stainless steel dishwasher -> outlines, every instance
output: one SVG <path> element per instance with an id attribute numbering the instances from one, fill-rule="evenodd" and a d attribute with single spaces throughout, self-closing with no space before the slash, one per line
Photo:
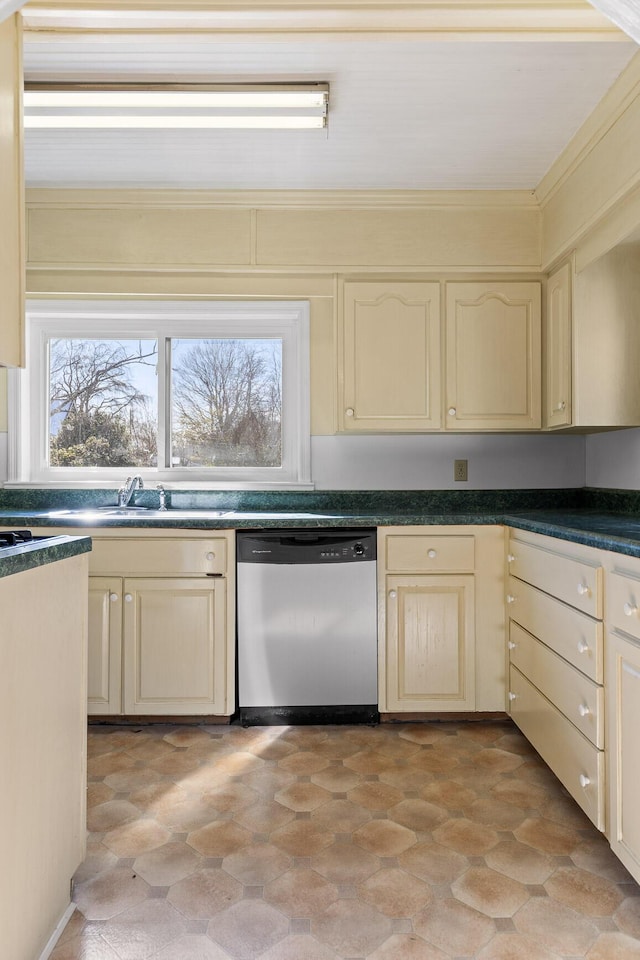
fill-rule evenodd
<path id="1" fill-rule="evenodd" d="M 241 721 L 246 724 L 338 722 L 374 722 L 378 719 L 377 696 L 376 533 L 375 529 L 297 529 L 293 530 L 241 531 L 237 533 L 238 645 L 238 702 Z"/>

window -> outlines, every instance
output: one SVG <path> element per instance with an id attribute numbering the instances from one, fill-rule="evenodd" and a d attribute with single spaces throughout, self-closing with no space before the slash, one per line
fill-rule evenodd
<path id="1" fill-rule="evenodd" d="M 15 481 L 120 481 L 124 470 L 135 471 L 151 481 L 277 484 L 309 482 L 308 304 L 299 302 L 233 303 L 214 301 L 33 301 L 27 308 L 28 352 L 27 369 L 15 375 L 13 421 L 15 440 L 9 478 Z"/>

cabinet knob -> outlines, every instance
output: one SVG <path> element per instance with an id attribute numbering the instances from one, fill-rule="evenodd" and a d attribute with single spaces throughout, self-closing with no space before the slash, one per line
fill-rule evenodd
<path id="1" fill-rule="evenodd" d="M 584 654 L 588 652 L 590 648 L 586 642 L 582 640 L 580 640 L 577 645 L 577 649 L 580 654 Z"/>
<path id="2" fill-rule="evenodd" d="M 512 641 L 508 641 L 508 649 L 511 650 L 518 648 L 516 643 Z"/>
<path id="3" fill-rule="evenodd" d="M 436 558 L 438 552 L 434 549 L 429 549 L 427 553 L 428 558 L 432 559 Z"/>
<path id="4" fill-rule="evenodd" d="M 590 593 L 590 589 L 585 583 L 580 583 L 577 587 L 577 591 L 580 596 L 588 596 Z"/>
<path id="5" fill-rule="evenodd" d="M 128 593 L 127 592 L 124 596 L 124 598 L 125 602 L 129 603 L 132 602 L 133 598 L 132 594 Z"/>
<path id="6" fill-rule="evenodd" d="M 514 555 L 511 553 L 510 552 L 507 556 L 507 562 L 510 563 L 514 562 L 516 559 L 515 555 Z"/>
<path id="7" fill-rule="evenodd" d="M 457 411 L 455 407 L 450 407 L 448 410 L 448 415 L 453 417 L 454 416 L 456 415 Z"/>
<path id="8" fill-rule="evenodd" d="M 636 615 L 638 611 L 638 609 L 636 605 L 632 603 L 626 602 L 623 607 L 623 609 L 625 616 L 630 617 Z"/>
<path id="9" fill-rule="evenodd" d="M 580 774 L 579 779 L 580 786 L 584 789 L 591 783 L 591 781 L 589 777 L 583 774 Z"/>
<path id="10" fill-rule="evenodd" d="M 507 604 L 512 604 L 516 602 L 516 597 L 513 595 L 509 594 L 506 596 L 506 600 Z"/>
<path id="11" fill-rule="evenodd" d="M 509 691 L 508 696 L 509 701 L 512 702 L 516 700 L 518 695 L 511 691 Z"/>
<path id="12" fill-rule="evenodd" d="M 207 560 L 209 561 L 213 561 L 215 558 L 215 553 L 213 552 L 207 552 L 206 557 Z"/>
<path id="13" fill-rule="evenodd" d="M 348 417 L 353 417 L 355 412 L 353 408 L 347 408 L 345 411 L 345 415 Z"/>
<path id="14" fill-rule="evenodd" d="M 581 703 L 578 707 L 578 712 L 581 717 L 585 717 L 589 715 L 591 711 L 587 705 Z"/>
<path id="15" fill-rule="evenodd" d="M 554 412 L 559 412 L 563 411 L 566 407 L 566 403 L 562 400 L 557 403 L 554 408 Z"/>
<path id="16" fill-rule="evenodd" d="M 118 594 L 116 593 L 111 593 L 110 596 L 110 601 L 112 602 L 116 602 L 118 599 Z"/>
<path id="17" fill-rule="evenodd" d="M 394 599 L 397 597 L 397 593 L 396 590 L 390 590 L 389 593 L 389 597 L 390 599 Z"/>

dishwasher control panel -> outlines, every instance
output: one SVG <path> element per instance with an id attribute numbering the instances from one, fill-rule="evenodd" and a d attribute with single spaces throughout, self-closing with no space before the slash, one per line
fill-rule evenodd
<path id="1" fill-rule="evenodd" d="M 330 529 L 324 528 L 306 529 L 255 531 L 237 531 L 237 562 L 241 563 L 300 564 L 337 563 L 371 561 L 376 559 L 376 529 Z"/>

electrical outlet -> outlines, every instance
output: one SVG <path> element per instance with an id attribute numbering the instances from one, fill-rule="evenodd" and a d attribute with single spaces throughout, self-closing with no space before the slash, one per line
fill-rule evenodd
<path id="1" fill-rule="evenodd" d="M 458 460 L 454 460 L 454 481 L 468 481 L 468 461 L 465 459 L 460 459 Z"/>

